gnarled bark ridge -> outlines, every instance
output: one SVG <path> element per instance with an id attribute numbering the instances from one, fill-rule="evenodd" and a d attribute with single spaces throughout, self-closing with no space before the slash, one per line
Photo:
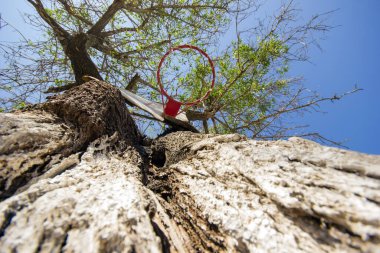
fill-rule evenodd
<path id="1" fill-rule="evenodd" d="M 185 132 L 176 132 L 156 140 L 148 147 L 142 146 L 141 138 L 118 90 L 103 82 L 92 81 L 72 89 L 26 111 L 0 115 L 0 188 L 2 201 L 0 205 L 0 252 L 376 252 L 380 252 L 380 157 L 327 147 L 299 138 L 272 142 L 251 140 L 239 135 L 210 135 Z"/>

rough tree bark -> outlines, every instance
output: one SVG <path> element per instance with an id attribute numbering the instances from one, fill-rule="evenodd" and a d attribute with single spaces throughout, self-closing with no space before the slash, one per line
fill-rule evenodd
<path id="1" fill-rule="evenodd" d="M 145 146 L 118 90 L 103 82 L 91 81 L 52 98 L 45 103 L 20 112 L 0 114 L 0 197 L 0 252 L 248 252 L 380 252 L 380 157 L 367 155 L 323 146 L 300 138 L 271 142 L 250 140 L 238 135 L 209 135 L 186 132 L 177 132 L 153 141 L 151 145 Z"/>

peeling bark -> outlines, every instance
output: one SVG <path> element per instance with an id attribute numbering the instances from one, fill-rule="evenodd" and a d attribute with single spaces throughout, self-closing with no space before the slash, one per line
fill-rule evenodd
<path id="1" fill-rule="evenodd" d="M 141 146 L 141 137 L 117 90 L 105 83 L 92 81 L 72 89 L 26 111 L 0 115 L 0 186 L 2 202 L 0 202 L 0 252 L 380 252 L 380 157 L 327 147 L 299 138 L 291 138 L 287 141 L 254 141 L 239 135 L 218 135 L 177 132 L 155 140 L 150 147 Z"/>

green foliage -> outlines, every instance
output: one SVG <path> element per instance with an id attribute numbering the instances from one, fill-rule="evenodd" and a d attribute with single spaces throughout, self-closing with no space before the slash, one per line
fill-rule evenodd
<path id="1" fill-rule="evenodd" d="M 253 119 L 262 117 L 272 109 L 275 104 L 277 95 L 288 89 L 289 81 L 284 77 L 288 70 L 288 65 L 284 57 L 288 51 L 288 46 L 274 36 L 264 41 L 259 41 L 255 47 L 244 43 L 233 43 L 230 49 L 220 56 L 217 65 L 218 78 L 214 90 L 205 102 L 205 109 L 216 113 L 224 119 L 225 125 L 219 123 L 217 131 L 225 133 L 236 132 L 240 132 L 244 133 L 244 128 L 240 131 L 236 130 L 240 127 Z M 211 74 L 211 67 L 207 64 L 201 63 L 199 56 L 196 60 L 196 67 L 184 77 L 178 78 L 178 83 L 187 83 L 192 85 L 183 86 L 182 95 L 189 101 L 193 101 L 199 98 L 207 92 L 210 86 L 210 81 L 206 82 L 205 79 Z M 276 75 L 272 75 L 271 71 L 275 64 L 277 67 Z"/>
<path id="2" fill-rule="evenodd" d="M 18 103 L 14 105 L 13 109 L 20 110 L 24 109 L 26 106 L 27 105 L 25 101 L 19 101 Z"/>

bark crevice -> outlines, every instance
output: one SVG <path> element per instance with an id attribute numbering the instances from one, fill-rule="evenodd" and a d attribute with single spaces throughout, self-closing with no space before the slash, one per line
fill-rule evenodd
<path id="1" fill-rule="evenodd" d="M 11 210 L 9 211 L 5 211 L 3 215 L 4 215 L 4 220 L 2 224 L 1 223 L 0 232 L 0 238 L 3 237 L 8 226 L 10 225 L 13 218 L 14 217 L 16 216 L 16 212 Z"/>
<path id="2" fill-rule="evenodd" d="M 166 235 L 165 234 L 156 223 L 152 220 L 151 219 L 151 223 L 154 231 L 159 238 L 160 238 L 162 247 L 161 248 L 161 252 L 166 253 L 170 253 L 170 243 Z"/>

